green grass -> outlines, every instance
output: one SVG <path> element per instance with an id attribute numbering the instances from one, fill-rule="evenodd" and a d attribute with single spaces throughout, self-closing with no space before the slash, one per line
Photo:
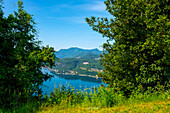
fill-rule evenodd
<path id="1" fill-rule="evenodd" d="M 156 112 L 169 113 L 170 105 L 170 101 L 163 101 L 157 102 L 159 101 L 154 101 L 152 102 L 145 102 L 133 104 L 125 105 L 110 107 L 103 108 L 93 107 L 87 107 L 77 106 L 70 108 L 60 108 L 60 106 L 58 106 L 48 107 L 39 111 L 39 113 L 115 113 L 120 112 L 125 113 L 129 112 L 136 113 L 154 113 Z"/>
<path id="2" fill-rule="evenodd" d="M 85 91 L 80 91 L 74 92 L 74 89 L 68 90 L 66 90 L 63 86 L 62 91 L 60 88 L 56 88 L 55 91 L 48 96 L 47 95 L 44 97 L 44 101 L 38 101 L 34 100 L 27 103 L 26 104 L 18 105 L 17 108 L 15 106 L 13 109 L 9 109 L 3 110 L 5 109 L 0 109 L 0 113 L 52 113 L 88 113 L 95 112 L 99 113 L 122 112 L 124 113 L 129 112 L 139 113 L 144 112 L 150 112 L 148 113 L 157 112 L 168 113 L 170 108 L 170 99 L 169 92 L 156 93 L 148 94 L 144 94 L 136 93 L 132 95 L 128 98 L 125 97 L 123 93 L 119 92 L 115 93 L 113 89 L 111 88 L 106 88 L 102 87 L 98 88 L 98 91 L 96 91 L 88 93 L 87 93 L 85 88 Z"/>

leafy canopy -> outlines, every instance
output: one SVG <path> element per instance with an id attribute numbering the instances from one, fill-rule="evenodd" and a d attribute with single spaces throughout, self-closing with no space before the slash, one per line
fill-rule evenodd
<path id="1" fill-rule="evenodd" d="M 41 69 L 43 68 L 41 67 L 47 66 L 51 67 L 54 65 L 55 57 L 54 53 L 54 49 L 48 46 L 46 47 L 41 46 L 41 42 L 35 37 L 37 37 L 37 33 L 35 28 L 36 24 L 33 19 L 32 15 L 28 14 L 23 8 L 23 2 L 20 0 L 18 0 L 18 11 L 11 14 L 7 17 L 4 17 L 3 8 L 2 9 L 2 4 L 0 4 L 0 85 L 0 106 L 11 106 L 16 105 L 18 101 L 26 101 L 27 98 L 33 96 L 33 93 L 36 97 L 37 95 L 41 96 L 41 91 L 42 93 L 40 86 L 43 82 L 52 77 L 51 75 L 42 73 Z"/>
<path id="2" fill-rule="evenodd" d="M 102 18 L 95 18 L 97 17 L 86 18 L 87 23 L 92 27 L 94 31 L 100 32 L 103 36 L 108 38 L 107 42 L 103 44 L 104 54 L 100 57 L 102 58 L 101 63 L 105 68 L 104 71 L 105 72 L 102 76 L 104 81 L 109 83 L 111 87 L 114 86 L 116 90 L 124 91 L 126 95 L 131 94 L 133 90 L 137 89 L 143 92 L 164 89 L 168 89 L 170 80 L 169 68 L 170 66 L 170 28 L 170 14 L 169 16 L 170 8 L 170 0 L 111 0 L 107 0 L 104 2 L 107 8 L 106 9 L 114 19 Z"/>

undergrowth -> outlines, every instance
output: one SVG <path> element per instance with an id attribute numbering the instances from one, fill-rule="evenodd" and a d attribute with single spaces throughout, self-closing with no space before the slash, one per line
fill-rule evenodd
<path id="1" fill-rule="evenodd" d="M 151 93 L 147 93 L 143 94 L 138 92 L 134 92 L 128 99 L 122 92 L 115 92 L 113 88 L 104 87 L 94 88 L 89 89 L 92 91 L 88 92 L 86 90 L 88 89 L 80 90 L 75 90 L 74 88 L 68 89 L 63 86 L 62 88 L 56 88 L 52 93 L 51 91 L 50 95 L 46 95 L 40 100 L 31 100 L 25 104 L 23 103 L 11 109 L 0 109 L 0 113 L 12 113 L 10 112 L 16 113 L 20 113 L 45 112 L 49 112 L 47 111 L 53 112 L 71 109 L 77 108 L 76 109 L 83 109 L 93 110 L 97 110 L 110 109 L 114 107 L 121 106 L 128 106 L 145 103 L 168 102 L 169 102 L 170 97 L 169 95 L 169 91 L 159 92 L 160 93 L 155 92 Z M 127 108 L 132 110 L 133 106 L 131 108 Z M 161 109 L 158 105 L 157 107 Z"/>

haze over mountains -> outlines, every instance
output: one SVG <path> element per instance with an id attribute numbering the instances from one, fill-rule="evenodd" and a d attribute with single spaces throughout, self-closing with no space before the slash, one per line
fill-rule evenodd
<path id="1" fill-rule="evenodd" d="M 72 47 L 68 49 L 62 49 L 56 52 L 55 53 L 58 58 L 76 58 L 77 57 L 84 58 L 88 57 L 89 58 L 96 58 L 100 57 L 100 54 L 102 54 L 102 51 L 98 50 L 97 48 L 95 49 L 90 49 L 92 50 L 87 49 L 83 49 L 76 47 Z"/>

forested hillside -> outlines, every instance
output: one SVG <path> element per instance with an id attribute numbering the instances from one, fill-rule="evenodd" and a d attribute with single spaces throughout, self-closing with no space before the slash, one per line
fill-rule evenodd
<path id="1" fill-rule="evenodd" d="M 62 49 L 56 52 L 55 51 L 55 55 L 59 58 L 71 58 L 82 57 L 86 57 L 87 54 L 91 54 L 100 56 L 101 53 L 102 55 L 102 51 L 100 51 L 97 49 L 90 49 L 92 50 L 78 48 L 76 47 L 72 47 L 68 49 Z"/>
<path id="2" fill-rule="evenodd" d="M 104 71 L 101 69 L 103 69 L 100 64 L 100 56 L 102 53 L 102 51 L 100 51 L 97 49 L 92 49 L 86 50 L 88 49 L 83 49 L 75 47 L 71 47 L 73 48 L 66 49 L 62 49 L 57 52 L 55 52 L 56 57 L 60 58 L 53 67 L 56 73 L 61 74 L 65 74 L 82 75 L 80 74 L 87 75 L 96 76 L 98 73 Z"/>
<path id="3" fill-rule="evenodd" d="M 98 74 L 99 71 L 102 72 L 102 68 L 103 69 L 100 64 L 100 60 L 99 55 L 91 54 L 87 54 L 81 57 L 73 58 L 65 58 L 59 59 L 56 63 L 56 65 L 52 68 L 55 69 L 56 73 L 63 74 L 72 74 L 76 75 L 75 74 L 79 75 L 81 74 L 86 75 L 90 75 L 94 76 Z"/>

